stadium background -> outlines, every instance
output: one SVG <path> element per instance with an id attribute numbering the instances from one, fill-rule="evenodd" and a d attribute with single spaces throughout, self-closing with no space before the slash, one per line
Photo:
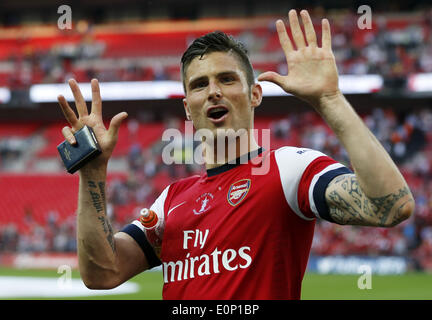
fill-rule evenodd
<path id="1" fill-rule="evenodd" d="M 166 142 L 160 141 L 165 128 L 178 128 L 184 131 L 184 117 L 178 60 L 190 41 L 201 34 L 218 29 L 235 35 L 247 45 L 256 73 L 270 70 L 287 72 L 274 27 L 274 20 L 285 16 L 290 8 L 309 9 L 319 34 L 320 17 L 328 17 L 332 26 L 333 46 L 345 95 L 395 160 L 409 184 L 416 200 L 416 211 L 412 218 L 392 229 L 342 226 L 321 221 L 317 223 L 308 271 L 304 280 L 303 299 L 432 299 L 432 108 L 432 10 L 426 1 L 373 1 L 325 1 L 218 1 L 214 4 L 195 1 L 76 1 L 68 3 L 50 0 L 40 1 L 3 0 L 0 4 L 0 292 L 0 298 L 72 297 L 65 293 L 58 281 L 62 277 L 57 268 L 65 265 L 73 268 L 72 277 L 78 279 L 75 236 L 78 176 L 65 173 L 55 148 L 62 140 L 61 129 L 66 123 L 55 99 L 58 94 L 69 95 L 65 82 L 72 77 L 82 84 L 86 95 L 89 80 L 96 77 L 101 82 L 104 116 L 107 121 L 116 113 L 126 110 L 130 115 L 121 128 L 119 140 L 109 167 L 107 190 L 109 216 L 116 231 L 137 217 L 140 208 L 149 206 L 167 184 L 179 178 L 202 171 L 203 167 L 192 165 L 164 165 L 160 154 Z M 263 102 L 256 112 L 255 129 L 271 128 L 271 146 L 299 145 L 320 150 L 348 165 L 347 155 L 325 123 L 304 102 L 269 87 Z M 129 281 L 138 283 L 138 292 L 110 295 L 106 293 L 78 293 L 81 298 L 89 296 L 98 299 L 159 299 L 162 282 L 160 271 L 145 273 Z M 368 3 L 372 10 L 372 29 L 359 29 L 357 7 Z M 72 29 L 60 30 L 57 24 L 60 15 L 57 10 L 64 3 L 72 8 Z M 372 289 L 358 289 L 359 266 L 366 264 L 372 268 Z M 54 293 L 44 289 L 31 281 L 46 278 L 53 280 Z M 25 293 L 12 293 L 22 282 Z"/>

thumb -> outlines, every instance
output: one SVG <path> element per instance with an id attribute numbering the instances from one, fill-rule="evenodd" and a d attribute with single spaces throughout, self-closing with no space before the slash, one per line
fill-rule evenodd
<path id="1" fill-rule="evenodd" d="M 267 81 L 272 82 L 280 86 L 282 86 L 282 85 L 284 81 L 284 77 L 281 75 L 275 72 L 271 71 L 267 71 L 259 75 L 257 79 L 259 80 L 257 81 Z"/>
<path id="2" fill-rule="evenodd" d="M 128 115 L 126 112 L 122 112 L 116 115 L 112 118 L 109 126 L 108 133 L 112 138 L 117 138 L 120 126 L 122 122 L 122 121 L 126 119 Z"/>
<path id="3" fill-rule="evenodd" d="M 268 81 L 273 83 L 277 85 L 283 89 L 286 93 L 292 94 L 292 89 L 289 77 L 287 76 L 283 76 L 277 73 L 272 71 L 268 71 L 263 73 L 258 76 L 258 81 Z"/>

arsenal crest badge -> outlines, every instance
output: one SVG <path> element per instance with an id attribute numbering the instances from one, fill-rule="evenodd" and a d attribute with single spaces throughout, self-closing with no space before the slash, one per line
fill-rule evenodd
<path id="1" fill-rule="evenodd" d="M 250 188 L 251 184 L 251 180 L 249 179 L 243 179 L 231 184 L 227 196 L 227 200 L 230 205 L 235 206 L 239 204 L 246 196 Z"/>

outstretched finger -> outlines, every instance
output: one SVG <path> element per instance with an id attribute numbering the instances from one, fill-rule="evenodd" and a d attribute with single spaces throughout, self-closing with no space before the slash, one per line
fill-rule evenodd
<path id="1" fill-rule="evenodd" d="M 126 112 L 122 112 L 116 115 L 112 118 L 108 129 L 108 133 L 113 139 L 117 139 L 119 130 L 121 125 L 122 121 L 126 119 L 128 115 Z"/>
<path id="2" fill-rule="evenodd" d="M 293 9 L 289 11 L 289 22 L 293 39 L 297 48 L 298 49 L 303 48 L 306 46 L 303 33 L 301 29 L 296 10 Z"/>
<path id="3" fill-rule="evenodd" d="M 69 105 L 64 96 L 63 95 L 59 95 L 58 97 L 58 101 L 62 111 L 65 117 L 68 122 L 73 128 L 78 129 L 80 128 L 80 124 L 77 118 L 75 113 Z"/>
<path id="4" fill-rule="evenodd" d="M 330 24 L 328 20 L 327 19 L 323 19 L 322 22 L 322 48 L 324 49 L 331 50 L 331 37 Z"/>
<path id="5" fill-rule="evenodd" d="M 309 46 L 317 46 L 317 40 L 316 35 L 311 18 L 307 10 L 303 10 L 300 12 L 302 19 L 302 21 L 304 26 L 306 39 L 308 43 Z"/>
<path id="6" fill-rule="evenodd" d="M 70 79 L 68 82 L 73 94 L 75 101 L 76 106 L 79 116 L 80 117 L 89 115 L 88 114 L 88 112 L 86 103 L 79 88 L 78 84 L 75 79 Z"/>
<path id="7" fill-rule="evenodd" d="M 102 101 L 100 93 L 100 89 L 99 84 L 97 79 L 92 79 L 91 82 L 92 97 L 92 101 L 91 112 L 99 116 L 103 115 L 102 114 Z"/>
<path id="8" fill-rule="evenodd" d="M 279 40 L 280 43 L 283 51 L 284 51 L 286 57 L 292 50 L 293 52 L 293 47 L 290 39 L 286 30 L 285 25 L 282 20 L 277 20 L 276 23 L 276 30 L 278 34 Z"/>

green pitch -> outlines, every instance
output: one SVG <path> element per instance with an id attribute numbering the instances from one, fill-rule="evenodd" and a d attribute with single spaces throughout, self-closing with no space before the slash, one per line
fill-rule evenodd
<path id="1" fill-rule="evenodd" d="M 330 275 L 306 274 L 303 281 L 302 292 L 302 299 L 307 300 L 397 300 L 401 299 L 432 300 L 432 274 L 420 273 L 409 273 L 402 275 L 389 275 L 381 276 L 372 274 L 371 289 L 359 289 L 357 283 L 360 275 Z"/>
<path id="2" fill-rule="evenodd" d="M 389 299 L 432 299 L 432 274 L 420 273 L 411 273 L 403 275 L 393 276 L 386 276 L 372 275 L 371 289 L 358 289 L 357 282 L 360 275 L 322 275 L 306 273 L 303 283 L 302 299 L 306 300 L 315 299 L 338 300 L 365 299 L 369 300 L 380 299 L 384 300 Z M 129 280 L 139 285 L 139 291 L 132 294 L 98 296 L 69 298 L 52 297 L 55 299 L 76 299 L 83 300 L 94 299 L 98 300 L 103 299 L 127 299 L 131 300 L 142 299 L 156 300 L 161 298 L 162 287 L 163 281 L 161 272 L 145 272 Z M 58 278 L 60 275 L 54 270 L 23 270 L 0 268 L 0 277 L 7 276 L 34 277 L 47 277 Z M 79 273 L 76 271 L 72 271 L 72 278 L 79 278 Z M 31 299 L 42 299 L 37 297 L 28 297 Z"/>

